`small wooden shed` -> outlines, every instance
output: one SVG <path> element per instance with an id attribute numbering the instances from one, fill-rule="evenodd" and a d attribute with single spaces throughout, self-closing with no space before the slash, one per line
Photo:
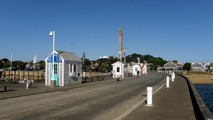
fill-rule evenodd
<path id="1" fill-rule="evenodd" d="M 46 64 L 45 71 L 45 84 L 46 86 L 50 86 L 50 82 L 52 79 L 52 73 L 53 67 L 51 66 L 54 66 L 54 75 L 54 79 L 56 82 L 56 86 L 62 86 L 69 85 L 73 84 L 82 83 L 82 62 L 80 58 L 75 54 L 74 53 L 57 50 L 55 50 L 54 53 L 54 65 L 53 64 L 53 53 L 50 54 L 45 60 Z"/>

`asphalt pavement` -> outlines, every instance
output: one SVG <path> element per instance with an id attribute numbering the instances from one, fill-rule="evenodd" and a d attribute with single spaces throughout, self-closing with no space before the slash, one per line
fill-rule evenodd
<path id="1" fill-rule="evenodd" d="M 152 120 L 150 119 L 157 120 L 195 120 L 200 116 L 196 116 L 194 110 L 192 101 L 190 95 L 189 89 L 186 80 L 180 76 L 176 75 L 176 78 L 174 82 L 171 82 L 170 80 L 170 87 L 168 88 L 165 87 L 153 95 L 153 102 L 152 106 L 147 106 L 145 103 L 143 104 L 133 111 L 122 120 Z"/>
<path id="2" fill-rule="evenodd" d="M 130 111 L 123 114 L 118 117 L 117 120 L 123 119 L 126 120 L 148 120 L 152 119 L 157 120 L 166 120 L 164 119 L 173 120 L 193 120 L 197 119 L 194 110 L 192 101 L 190 95 L 189 89 L 186 80 L 180 76 L 176 76 L 176 78 L 174 82 L 170 82 L 170 86 L 171 87 L 167 88 L 164 86 L 154 93 L 153 98 L 153 102 L 152 106 L 147 106 L 146 103 L 146 99 L 141 100 L 139 104 Z M 114 81 L 114 79 L 107 79 L 107 80 L 92 82 L 82 84 L 78 84 L 70 86 L 52 88 L 44 86 L 44 82 L 35 82 L 35 84 L 31 87 L 33 88 L 26 89 L 26 84 L 11 84 L 7 86 L 7 91 L 5 92 L 4 93 L 3 88 L 0 88 L 0 100 L 18 97 L 44 93 L 57 91 L 76 88 L 90 85 L 94 84 L 98 84 L 102 82 L 107 82 Z M 127 78 L 130 79 L 132 78 Z"/>

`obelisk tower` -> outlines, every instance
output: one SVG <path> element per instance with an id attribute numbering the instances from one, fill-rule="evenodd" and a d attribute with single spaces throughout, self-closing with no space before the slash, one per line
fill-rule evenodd
<path id="1" fill-rule="evenodd" d="M 119 57 L 117 57 L 121 60 L 119 61 L 122 62 L 123 54 L 123 32 L 122 28 L 120 28 L 118 34 L 118 49 Z"/>

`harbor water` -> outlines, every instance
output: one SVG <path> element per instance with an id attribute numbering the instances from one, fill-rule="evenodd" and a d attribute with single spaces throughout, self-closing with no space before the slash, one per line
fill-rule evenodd
<path id="1" fill-rule="evenodd" d="M 204 102 L 209 109 L 212 114 L 213 114 L 213 84 L 198 84 L 196 85 L 195 86 L 195 87 L 202 98 Z"/>

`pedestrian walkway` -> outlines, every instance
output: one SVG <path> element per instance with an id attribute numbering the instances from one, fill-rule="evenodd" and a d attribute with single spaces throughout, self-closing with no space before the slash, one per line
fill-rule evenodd
<path id="1" fill-rule="evenodd" d="M 190 94 L 189 89 L 187 83 L 185 79 L 181 77 L 176 75 L 176 78 L 174 82 L 170 82 L 170 87 L 168 88 L 163 88 L 159 91 L 153 95 L 153 106 L 146 106 L 146 104 L 145 103 L 140 106 L 123 119 L 125 120 L 166 120 L 164 119 L 171 120 L 194 120 L 196 119 L 196 115 L 195 115 L 193 106 L 192 101 L 190 97 Z"/>

